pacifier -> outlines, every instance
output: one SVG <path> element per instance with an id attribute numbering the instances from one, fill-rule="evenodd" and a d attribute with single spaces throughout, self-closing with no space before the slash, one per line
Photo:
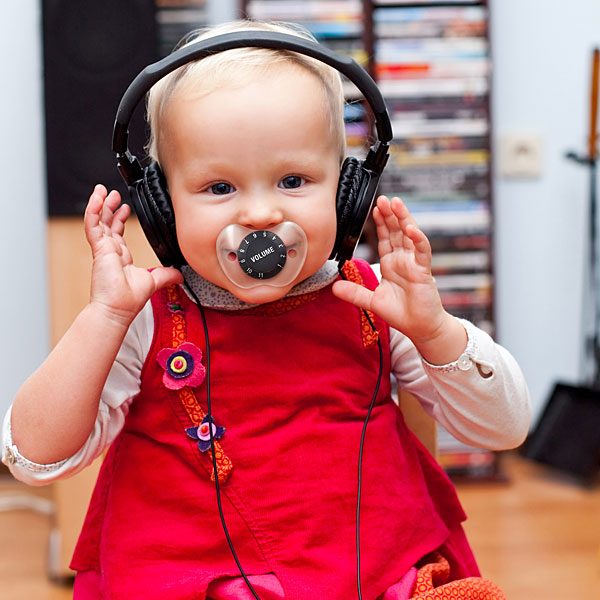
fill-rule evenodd
<path id="1" fill-rule="evenodd" d="M 219 235 L 216 242 L 217 257 L 222 270 L 232 283 L 242 288 L 251 288 L 263 285 L 270 285 L 276 287 L 284 287 L 293 282 L 303 267 L 307 253 L 307 239 L 303 230 L 295 223 L 286 221 L 268 230 L 256 230 L 237 224 L 227 225 Z"/>

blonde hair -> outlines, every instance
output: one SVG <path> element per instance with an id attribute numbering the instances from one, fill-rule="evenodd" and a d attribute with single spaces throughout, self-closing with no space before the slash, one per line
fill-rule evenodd
<path id="1" fill-rule="evenodd" d="M 147 119 L 151 130 L 146 150 L 151 159 L 160 163 L 161 117 L 169 100 L 175 92 L 188 94 L 207 95 L 223 85 L 242 84 L 252 81 L 258 72 L 265 73 L 274 66 L 285 64 L 306 69 L 317 77 L 322 84 L 325 104 L 330 116 L 330 124 L 329 133 L 339 152 L 340 165 L 344 157 L 346 149 L 344 118 L 344 96 L 340 74 L 333 68 L 315 59 L 292 51 L 261 48 L 237 48 L 218 53 L 182 66 L 158 81 L 150 90 L 147 97 Z M 234 32 L 257 30 L 279 32 L 294 35 L 315 41 L 311 33 L 294 24 L 251 21 L 233 21 L 209 29 L 194 31 L 180 42 L 178 49 L 218 35 Z"/>

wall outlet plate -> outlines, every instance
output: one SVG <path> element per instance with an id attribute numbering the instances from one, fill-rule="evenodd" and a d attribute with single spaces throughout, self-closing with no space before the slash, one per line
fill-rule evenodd
<path id="1" fill-rule="evenodd" d="M 499 161 L 500 173 L 503 177 L 510 178 L 537 178 L 541 176 L 542 170 L 542 138 L 540 134 L 532 132 L 515 132 L 502 134 L 500 138 L 500 146 Z"/>

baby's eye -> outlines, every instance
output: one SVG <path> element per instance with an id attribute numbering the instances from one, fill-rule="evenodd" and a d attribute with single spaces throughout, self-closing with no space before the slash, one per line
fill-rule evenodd
<path id="1" fill-rule="evenodd" d="M 219 182 L 210 186 L 209 190 L 214 194 L 219 195 L 225 195 L 231 193 L 236 189 L 232 185 L 224 182 Z"/>
<path id="2" fill-rule="evenodd" d="M 279 187 L 287 189 L 293 189 L 298 188 L 303 185 L 305 181 L 302 177 L 295 175 L 291 175 L 283 178 L 280 182 Z"/>

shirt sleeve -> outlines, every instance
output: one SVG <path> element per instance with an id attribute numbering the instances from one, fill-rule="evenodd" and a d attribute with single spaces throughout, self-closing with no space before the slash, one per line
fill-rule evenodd
<path id="1" fill-rule="evenodd" d="M 432 365 L 421 356 L 410 339 L 397 330 L 390 328 L 391 367 L 399 387 L 414 395 L 418 399 L 425 411 L 458 440 L 468 445 L 495 450 L 514 448 L 523 442 L 528 433 L 531 421 L 531 411 L 529 393 L 522 371 L 513 356 L 486 333 L 468 321 L 459 318 L 467 333 L 468 342 L 464 352 L 454 361 L 445 365 Z M 380 279 L 379 265 L 374 265 L 374 271 Z"/>
<path id="2" fill-rule="evenodd" d="M 72 456 L 55 463 L 44 465 L 32 462 L 22 455 L 12 440 L 11 423 L 11 406 L 5 415 L 2 428 L 2 462 L 8 466 L 14 477 L 30 485 L 43 485 L 73 475 L 87 466 L 107 448 L 121 431 L 131 403 L 140 390 L 142 368 L 151 345 L 154 332 L 154 321 L 151 303 L 148 302 L 133 322 L 128 331 L 111 370 L 102 393 L 97 416 L 93 429 L 84 445 Z"/>
<path id="3" fill-rule="evenodd" d="M 514 448 L 523 442 L 529 430 L 531 413 L 528 388 L 520 368 L 515 360 L 507 350 L 494 342 L 490 336 L 467 321 L 460 320 L 468 334 L 468 344 L 462 355 L 455 362 L 439 366 L 429 364 L 419 353 L 408 338 L 396 330 L 390 330 L 391 359 L 392 369 L 399 387 L 414 395 L 427 413 L 437 421 L 458 440 L 469 445 L 496 450 Z"/>

